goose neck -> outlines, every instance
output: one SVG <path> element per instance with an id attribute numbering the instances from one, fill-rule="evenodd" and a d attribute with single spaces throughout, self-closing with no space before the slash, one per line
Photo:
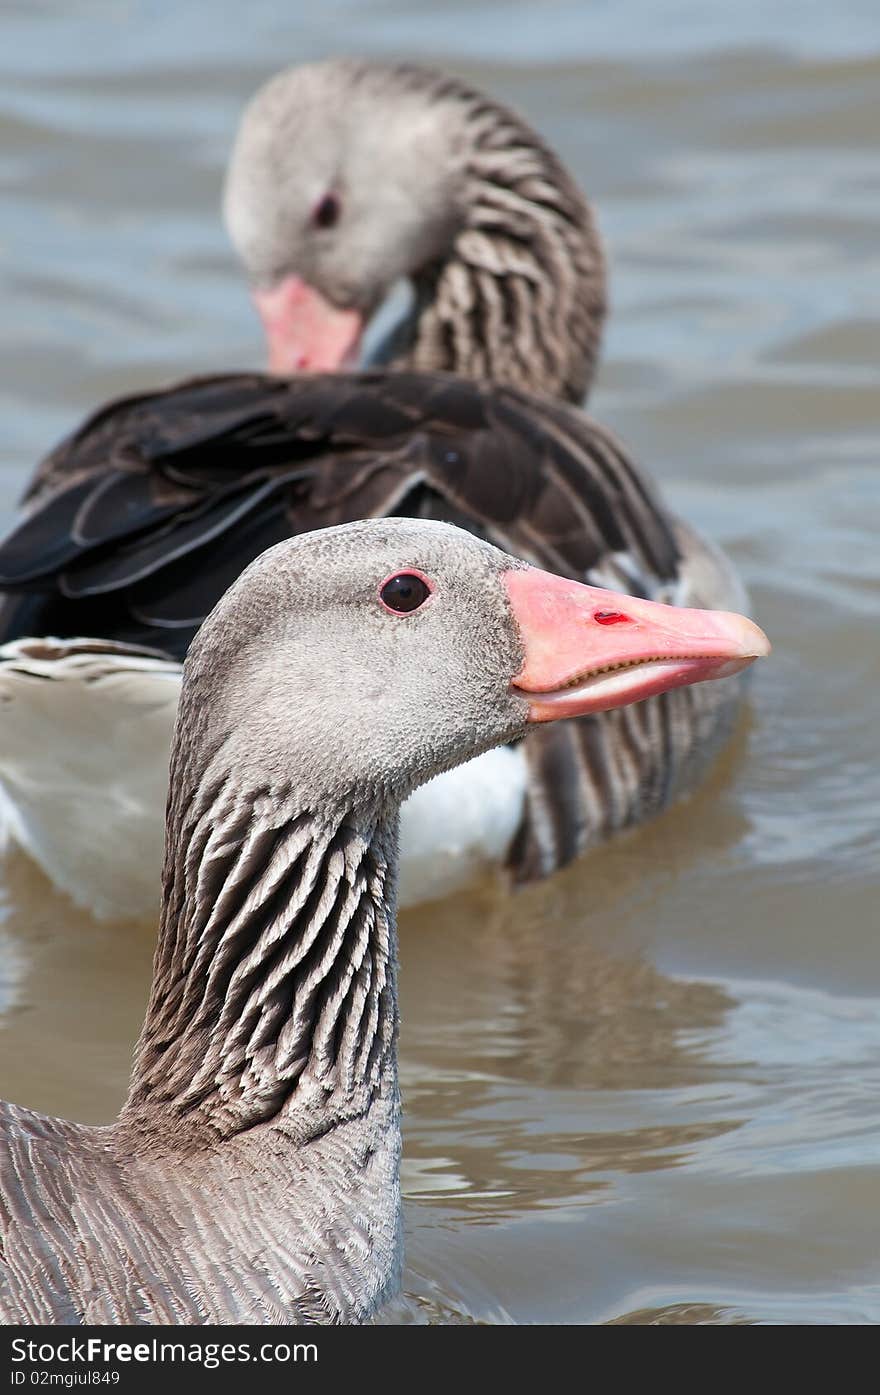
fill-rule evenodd
<path id="1" fill-rule="evenodd" d="M 396 1110 L 396 944 L 394 894 L 397 816 L 378 809 L 319 811 L 299 808 L 292 792 L 265 788 L 244 795 L 234 781 L 226 778 L 213 788 L 201 788 L 181 810 L 170 808 L 164 903 L 150 999 L 122 1119 L 153 1130 L 225 1138 L 260 1125 L 272 1125 L 302 1144 L 366 1113 L 379 1098 Z"/>
<path id="2" fill-rule="evenodd" d="M 415 304 L 408 347 L 396 360 L 398 366 L 424 370 L 445 370 L 581 403 L 593 379 L 606 309 L 604 256 L 590 206 L 555 154 L 515 116 L 491 102 L 477 103 L 470 116 L 466 173 L 462 188 L 463 221 L 446 254 L 415 275 Z"/>

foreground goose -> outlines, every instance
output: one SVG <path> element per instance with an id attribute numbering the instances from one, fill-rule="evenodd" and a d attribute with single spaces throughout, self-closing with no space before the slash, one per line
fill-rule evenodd
<path id="1" fill-rule="evenodd" d="M 282 542 L 248 567 L 204 624 L 187 657 L 171 767 L 161 921 L 152 990 L 126 1102 L 116 1122 L 105 1129 L 71 1124 L 4 1104 L 0 1153 L 0 1315 L 8 1323 L 358 1322 L 368 1317 L 398 1285 L 401 1263 L 394 907 L 399 802 L 430 776 L 523 735 L 528 725 L 618 706 L 662 690 L 735 672 L 769 649 L 763 633 L 741 616 L 667 608 L 594 590 L 527 567 L 471 535 L 441 523 L 386 519 L 350 525 Z"/>
<path id="2" fill-rule="evenodd" d="M 25 520 L 0 549 L 0 585 L 10 592 L 0 611 L 0 782 L 11 836 L 80 904 L 108 917 L 154 915 L 168 749 L 180 684 L 180 662 L 199 623 L 242 568 L 266 547 L 291 534 L 360 517 L 394 514 L 448 519 L 549 570 L 607 588 L 690 607 L 745 608 L 745 596 L 725 561 L 668 513 L 613 439 L 586 416 L 549 398 L 581 399 L 592 375 L 604 310 L 603 262 L 588 207 L 559 161 L 517 116 L 453 80 L 412 67 L 389 68 L 353 62 L 312 65 L 283 74 L 257 95 L 242 124 L 227 178 L 226 218 L 251 280 L 277 372 L 340 367 L 355 354 L 364 323 L 397 277 L 411 277 L 414 311 L 393 339 L 394 370 L 278 378 L 239 375 L 195 382 L 109 406 L 44 461 L 27 493 Z M 741 687 L 736 683 L 658 698 L 632 713 L 602 715 L 530 735 L 522 746 L 499 749 L 424 788 L 403 810 L 401 901 L 407 903 L 449 892 L 492 863 L 505 863 L 519 881 L 547 874 L 611 833 L 647 817 L 691 785 L 728 730 Z"/>

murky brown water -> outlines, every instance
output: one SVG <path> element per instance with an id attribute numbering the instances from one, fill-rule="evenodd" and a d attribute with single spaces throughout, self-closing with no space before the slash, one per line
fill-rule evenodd
<path id="1" fill-rule="evenodd" d="M 880 1013 L 877 712 L 880 485 L 880 164 L 877 160 L 880 14 L 873 0 L 837 4 L 569 3 L 532 5 L 339 0 L 318 10 L 257 0 L 245 6 L 185 0 L 7 0 L 0 22 L 0 286 L 0 508 L 5 522 L 30 464 L 86 410 L 109 395 L 197 371 L 257 365 L 262 347 L 216 213 L 222 164 L 241 101 L 279 62 L 343 51 L 444 61 L 529 112 L 594 195 L 612 256 L 614 308 L 596 409 L 649 463 L 678 508 L 728 547 L 751 584 L 755 612 L 777 646 L 755 681 L 751 714 L 709 785 L 689 804 L 547 885 L 507 901 L 491 889 L 403 921 L 402 942 L 409 1299 L 394 1312 L 400 1320 L 751 1322 L 880 1321 Z M 147 931 L 97 927 L 77 916 L 23 863 L 10 865 L 0 896 L 0 1094 L 86 1120 L 109 1118 L 119 1101 L 146 991 L 152 943 Z"/>

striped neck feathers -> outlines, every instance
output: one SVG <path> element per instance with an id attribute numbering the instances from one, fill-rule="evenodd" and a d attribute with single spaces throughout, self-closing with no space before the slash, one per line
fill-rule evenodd
<path id="1" fill-rule="evenodd" d="M 416 309 L 406 332 L 411 342 L 395 361 L 397 366 L 423 370 L 445 370 L 581 403 L 594 376 L 606 306 L 604 257 L 590 208 L 576 184 L 551 150 L 515 115 L 490 100 L 455 86 L 454 93 L 467 102 L 467 171 L 463 197 L 464 221 L 447 255 L 415 275 Z"/>
<path id="2" fill-rule="evenodd" d="M 122 1119 L 153 1131 L 169 1126 L 175 1133 L 228 1137 L 259 1124 L 272 1124 L 301 1144 L 368 1110 L 376 1096 L 396 1091 L 396 941 L 394 905 L 397 817 L 365 812 L 323 815 L 297 808 L 291 793 L 265 789 L 244 795 L 228 777 L 213 785 L 206 779 L 184 807 L 169 806 L 163 909 L 152 990 Z"/>

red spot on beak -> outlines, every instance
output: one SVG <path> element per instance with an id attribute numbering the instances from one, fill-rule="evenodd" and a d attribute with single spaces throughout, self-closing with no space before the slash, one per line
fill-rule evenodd
<path id="1" fill-rule="evenodd" d="M 600 624 L 605 625 L 610 625 L 630 622 L 630 617 L 622 613 L 614 611 L 596 611 L 593 618 Z"/>

